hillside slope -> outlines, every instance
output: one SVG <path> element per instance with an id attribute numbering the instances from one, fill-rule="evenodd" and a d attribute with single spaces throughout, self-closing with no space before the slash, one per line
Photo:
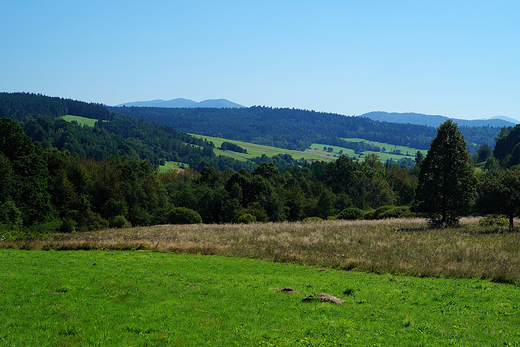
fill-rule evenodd
<path id="1" fill-rule="evenodd" d="M 402 124 L 376 121 L 363 117 L 352 117 L 335 114 L 295 109 L 262 107 L 256 106 L 249 108 L 231 109 L 199 108 L 108 107 L 112 111 L 125 114 L 132 117 L 143 119 L 160 124 L 167 124 L 185 132 L 249 142 L 294 150 L 305 150 L 313 143 L 321 143 L 340 146 L 345 146 L 344 138 L 362 138 L 367 140 L 387 143 L 400 146 L 407 146 L 427 150 L 436 132 L 436 128 L 422 125 L 410 124 Z M 468 149 L 472 152 L 481 144 L 485 143 L 492 144 L 501 129 L 490 127 L 462 127 L 462 131 L 468 143 Z"/>

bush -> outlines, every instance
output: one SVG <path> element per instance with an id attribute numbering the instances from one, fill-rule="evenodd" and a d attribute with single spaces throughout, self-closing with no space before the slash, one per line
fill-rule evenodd
<path id="1" fill-rule="evenodd" d="M 240 223 L 248 224 L 256 222 L 256 217 L 250 214 L 246 214 L 248 213 L 244 214 L 243 214 L 238 217 L 237 222 Z"/>
<path id="2" fill-rule="evenodd" d="M 167 221 L 171 224 L 202 224 L 202 218 L 198 212 L 188 208 L 182 207 L 174 207 L 170 213 Z"/>
<path id="3" fill-rule="evenodd" d="M 392 206 L 384 205 L 386 206 L 382 206 L 376 209 L 374 215 L 374 219 L 382 219 L 386 217 L 382 217 L 383 214 L 390 210 L 394 209 L 395 207 L 396 206 Z"/>
<path id="4" fill-rule="evenodd" d="M 267 222 L 269 218 L 265 211 L 261 208 L 260 204 L 256 203 L 255 203 L 250 206 L 251 207 L 241 209 L 237 214 L 236 217 L 237 222 L 239 221 L 238 220 L 242 215 L 249 214 L 255 217 L 256 221 L 261 222 Z"/>
<path id="5" fill-rule="evenodd" d="M 510 223 L 509 222 L 506 218 L 500 215 L 492 214 L 494 215 L 487 215 L 483 217 L 479 220 L 478 224 L 483 227 L 494 226 L 499 226 L 501 227 L 506 226 Z"/>
<path id="6" fill-rule="evenodd" d="M 144 210 L 143 208 L 139 207 L 135 207 L 130 210 L 128 215 L 130 222 L 132 225 L 141 226 L 148 226 L 152 224 L 152 218 L 151 214 Z"/>
<path id="7" fill-rule="evenodd" d="M 127 228 L 132 226 L 132 225 L 124 216 L 120 215 L 113 217 L 109 220 L 109 226 L 112 228 Z"/>
<path id="8" fill-rule="evenodd" d="M 68 219 L 64 219 L 60 228 L 59 227 L 59 232 L 64 233 L 72 233 L 76 232 L 76 228 L 77 224 L 75 220 L 67 218 Z"/>
<path id="9" fill-rule="evenodd" d="M 356 220 L 360 219 L 363 215 L 363 210 L 354 207 L 350 207 L 345 209 L 338 214 L 337 219 L 352 220 Z"/>
<path id="10" fill-rule="evenodd" d="M 106 219 L 102 218 L 100 214 L 91 212 L 88 213 L 88 218 L 83 222 L 85 222 L 84 229 L 86 229 L 90 231 L 95 230 L 106 229 L 109 227 L 109 223 Z"/>
<path id="11" fill-rule="evenodd" d="M 368 220 L 372 220 L 376 219 L 376 210 L 374 209 L 370 209 L 363 212 L 363 214 L 362 219 Z"/>

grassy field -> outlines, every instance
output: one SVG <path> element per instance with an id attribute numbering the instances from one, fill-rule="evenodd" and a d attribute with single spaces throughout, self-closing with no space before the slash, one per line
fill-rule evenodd
<path id="1" fill-rule="evenodd" d="M 247 150 L 247 154 L 233 152 L 216 149 L 214 154 L 228 156 L 241 161 L 246 161 L 252 158 L 261 156 L 264 154 L 270 157 L 281 154 L 289 154 L 295 159 L 304 159 L 310 161 L 314 161 L 319 160 L 329 162 L 334 160 L 341 155 L 340 153 L 353 157 L 363 158 L 366 154 L 375 153 L 384 162 L 390 159 L 397 161 L 402 158 L 408 153 L 413 158 L 418 150 L 413 148 L 402 146 L 398 146 L 355 138 L 344 138 L 349 142 L 359 142 L 364 141 L 387 149 L 386 153 L 378 152 L 364 151 L 360 156 L 355 154 L 353 150 L 337 146 L 332 146 L 325 144 L 313 143 L 310 148 L 304 151 L 296 151 L 238 141 L 230 140 L 214 137 L 191 134 L 196 137 L 203 138 L 214 143 L 216 147 L 220 147 L 223 142 L 230 142 L 238 145 Z M 62 118 L 69 122 L 74 121 L 81 125 L 94 126 L 97 120 L 79 116 L 67 115 Z M 165 165 L 160 167 L 160 170 L 165 171 L 173 167 L 180 167 L 188 164 L 169 162 Z M 387 152 L 400 149 L 403 155 L 391 154 Z M 333 147 L 333 152 L 324 151 L 322 147 Z"/>
<path id="2" fill-rule="evenodd" d="M 519 287 L 482 280 L 462 280 L 407 277 L 349 272 L 283 263 L 270 263 L 259 260 L 153 252 L 65 251 L 29 251 L 0 249 L 1 276 L 0 281 L 0 346 L 504 346 L 519 346 L 520 336 Z M 327 293 L 343 301 L 341 305 L 315 300 L 320 293 Z M 284 287 L 291 287 L 299 293 L 277 292 Z"/>
<path id="3" fill-rule="evenodd" d="M 221 138 L 191 134 L 196 137 L 202 138 L 207 140 L 213 142 L 216 147 L 220 147 L 223 142 L 228 142 L 236 144 L 247 150 L 247 154 L 229 151 L 215 150 L 216 155 L 225 155 L 241 160 L 247 160 L 251 158 L 262 156 L 264 154 L 270 157 L 280 154 L 290 154 L 295 159 L 303 159 L 311 161 L 316 160 L 331 161 L 334 159 L 327 155 L 329 153 L 322 151 L 306 150 L 305 152 L 260 145 L 239 141 L 229 140 Z"/>
<path id="4" fill-rule="evenodd" d="M 9 235 L 0 236 L 0 248 L 11 248 L 45 250 L 149 250 L 165 252 L 181 252 L 254 258 L 278 262 L 287 262 L 347 270 L 405 275 L 423 277 L 480 278 L 520 285 L 520 233 L 492 227 L 478 227 L 477 218 L 463 218 L 460 227 L 440 230 L 428 228 L 425 219 L 415 219 L 302 222 L 206 225 L 164 225 L 142 228 L 118 229 L 55 235 L 45 239 L 12 241 Z"/>
<path id="5" fill-rule="evenodd" d="M 79 116 L 67 115 L 63 116 L 62 118 L 65 120 L 69 122 L 76 121 L 78 124 L 83 125 L 87 125 L 93 127 L 98 120 Z"/>
<path id="6" fill-rule="evenodd" d="M 184 163 L 178 162 L 168 161 L 170 162 L 166 162 L 165 165 L 160 166 L 159 169 L 161 172 L 165 172 L 172 169 L 183 169 L 189 167 L 189 165 Z"/>
<path id="7" fill-rule="evenodd" d="M 363 158 L 366 154 L 375 153 L 384 162 L 390 159 L 397 161 L 405 157 L 414 158 L 418 150 L 410 147 L 398 146 L 355 138 L 344 138 L 349 142 L 359 142 L 363 141 L 380 147 L 384 147 L 388 150 L 385 153 L 368 151 L 362 152 L 361 156 L 355 154 L 354 150 L 338 146 L 332 146 L 327 144 L 313 143 L 305 152 L 288 150 L 279 148 L 260 145 L 239 141 L 229 140 L 221 138 L 191 134 L 194 136 L 203 138 L 214 143 L 216 147 L 220 147 L 223 141 L 231 142 L 238 145 L 243 148 L 247 149 L 247 154 L 238 153 L 230 151 L 215 150 L 215 154 L 229 156 L 239 160 L 247 160 L 264 154 L 270 157 L 280 154 L 289 154 L 295 159 L 303 159 L 311 161 L 318 160 L 331 162 L 341 155 L 340 153 L 353 157 Z M 395 150 L 401 150 L 402 155 L 388 153 Z M 324 147 L 333 148 L 333 152 L 327 152 Z M 410 155 L 406 156 L 407 152 Z M 423 150 L 424 153 L 428 152 Z"/>

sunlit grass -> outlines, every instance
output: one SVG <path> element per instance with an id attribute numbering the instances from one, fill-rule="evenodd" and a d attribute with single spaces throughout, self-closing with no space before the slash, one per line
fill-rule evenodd
<path id="1" fill-rule="evenodd" d="M 443 229 L 428 229 L 425 219 L 409 219 L 366 221 L 338 221 L 209 225 L 165 225 L 142 228 L 116 229 L 63 235 L 45 240 L 30 241 L 0 242 L 0 247 L 36 249 L 121 249 L 125 250 L 138 249 L 166 252 L 181 252 L 257 258 L 272 261 L 324 266 L 339 269 L 429 277 L 470 278 L 485 278 L 503 282 L 516 283 L 520 280 L 520 233 L 509 233 L 504 230 L 478 227 L 476 218 L 464 218 L 459 228 Z"/>

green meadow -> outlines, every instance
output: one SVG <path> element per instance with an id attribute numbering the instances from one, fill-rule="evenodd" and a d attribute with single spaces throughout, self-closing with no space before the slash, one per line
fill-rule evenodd
<path id="1" fill-rule="evenodd" d="M 217 155 L 225 155 L 240 160 L 247 160 L 264 154 L 270 157 L 281 154 L 289 154 L 295 159 L 304 159 L 310 161 L 320 160 L 329 162 L 343 154 L 353 157 L 357 156 L 361 158 L 368 154 L 373 153 L 377 154 L 381 161 L 386 161 L 390 159 L 397 161 L 405 157 L 407 153 L 409 158 L 414 158 L 418 150 L 414 148 L 403 146 L 397 146 L 389 144 L 365 140 L 358 138 L 344 138 L 343 140 L 350 142 L 359 142 L 363 141 L 386 149 L 386 152 L 378 152 L 368 151 L 362 152 L 360 156 L 356 155 L 354 150 L 338 146 L 332 146 L 327 144 L 317 143 L 313 143 L 310 148 L 302 152 L 267 146 L 254 144 L 246 142 L 225 139 L 221 138 L 191 134 L 194 136 L 203 138 L 214 143 L 216 147 L 220 147 L 223 142 L 230 142 L 238 145 L 247 150 L 247 154 L 228 151 L 223 151 L 218 149 L 214 150 Z M 402 154 L 391 154 L 390 151 L 400 150 Z M 323 148 L 333 148 L 333 152 L 329 152 Z"/>
<path id="2" fill-rule="evenodd" d="M 83 125 L 87 125 L 93 127 L 98 120 L 96 119 L 89 118 L 78 116 L 70 115 L 66 115 L 62 117 L 65 120 L 69 122 L 76 121 L 78 124 Z"/>
<path id="3" fill-rule="evenodd" d="M 0 283 L 0 346 L 518 346 L 520 339 L 520 287 L 483 280 L 424 278 L 371 274 L 284 263 L 273 263 L 252 259 L 153 252 L 101 251 L 36 251 L 1 249 L 0 254 L 2 273 Z M 319 293 L 326 293 L 344 301 L 342 305 L 316 300 Z M 297 293 L 277 292 L 286 287 L 294 289 Z"/>
<path id="4" fill-rule="evenodd" d="M 178 162 L 169 161 L 164 163 L 166 164 L 159 167 L 159 169 L 161 172 L 165 172 L 172 169 L 183 169 L 188 167 L 189 165 L 184 163 Z"/>
<path id="5" fill-rule="evenodd" d="M 322 151 L 307 150 L 304 152 L 285 149 L 261 145 L 245 142 L 225 139 L 221 138 L 191 134 L 191 135 L 205 139 L 214 143 L 217 148 L 221 146 L 223 142 L 228 142 L 236 144 L 247 150 L 248 154 L 229 151 L 223 151 L 218 149 L 214 150 L 217 155 L 225 155 L 241 160 L 246 160 L 261 156 L 264 154 L 269 157 L 280 155 L 289 154 L 295 159 L 303 159 L 311 161 L 318 160 L 330 161 L 334 158 L 329 157 L 326 152 Z"/>
<path id="6" fill-rule="evenodd" d="M 410 147 L 402 146 L 398 146 L 356 138 L 344 138 L 343 140 L 350 142 L 364 142 L 386 148 L 386 152 L 378 152 L 366 151 L 361 153 L 361 155 L 356 155 L 352 149 L 343 148 L 343 147 L 317 143 L 313 143 L 310 148 L 304 151 L 297 151 L 267 146 L 215 137 L 192 134 L 190 135 L 205 139 L 214 143 L 216 147 L 215 154 L 227 156 L 242 161 L 246 161 L 250 159 L 264 155 L 271 157 L 278 155 L 290 154 L 294 159 L 304 159 L 310 161 L 315 161 L 317 160 L 329 162 L 334 160 L 342 154 L 354 157 L 363 158 L 366 154 L 375 153 L 384 162 L 390 159 L 397 161 L 405 157 L 408 152 L 408 157 L 414 157 L 418 150 Z M 94 126 L 97 120 L 79 116 L 67 115 L 62 118 L 70 122 L 75 121 L 81 125 Z M 230 142 L 238 145 L 247 150 L 247 154 L 230 151 L 225 151 L 218 149 L 224 142 Z M 181 168 L 188 165 L 187 164 L 172 162 L 167 162 L 165 165 L 160 167 L 160 170 L 165 171 L 171 168 Z M 400 150 L 403 155 L 390 154 L 389 151 Z M 332 153 L 322 149 L 324 147 L 333 148 Z"/>

